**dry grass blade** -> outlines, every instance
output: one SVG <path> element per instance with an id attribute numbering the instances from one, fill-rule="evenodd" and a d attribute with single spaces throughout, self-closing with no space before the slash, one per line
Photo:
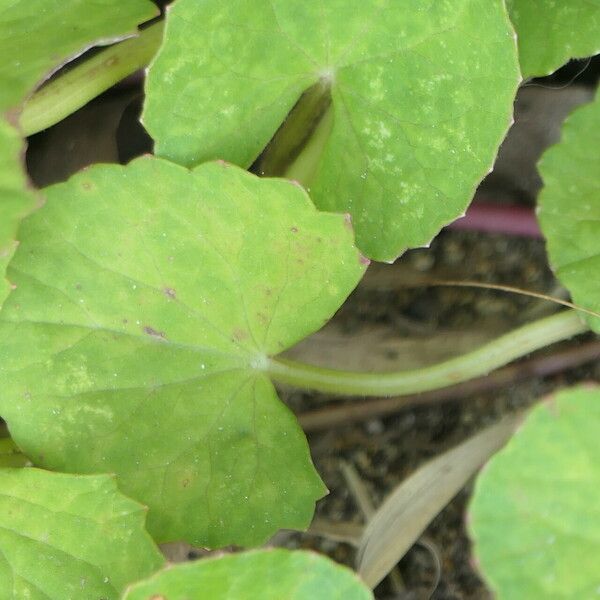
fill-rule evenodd
<path id="1" fill-rule="evenodd" d="M 430 522 L 447 504 L 483 464 L 508 441 L 520 420 L 520 415 L 511 415 L 440 456 L 428 462 L 397 487 L 391 495 L 377 511 L 364 532 L 357 556 L 357 570 L 365 582 L 373 588 L 379 583 L 417 540 Z"/>
<path id="2" fill-rule="evenodd" d="M 526 296 L 554 303 L 555 304 L 567 307 L 594 317 L 600 318 L 600 313 L 586 308 L 568 301 L 545 294 L 507 285 L 493 284 L 483 282 L 469 281 L 456 281 L 450 280 L 446 281 L 434 280 L 426 284 L 431 286 L 454 287 L 459 287 L 474 288 L 498 291 Z"/>

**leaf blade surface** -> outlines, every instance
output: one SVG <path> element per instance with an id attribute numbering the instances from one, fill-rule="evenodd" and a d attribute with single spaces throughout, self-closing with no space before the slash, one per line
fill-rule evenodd
<path id="1" fill-rule="evenodd" d="M 50 598 L 117 599 L 127 584 L 153 573 L 164 564 L 164 559 L 144 529 L 145 510 L 142 506 L 119 493 L 111 476 L 80 476 L 50 473 L 31 468 L 20 469 L 0 469 L 0 598 L 10 600 L 21 598 L 44 599 Z"/>
<path id="2" fill-rule="evenodd" d="M 283 1 L 239 2 L 234 7 L 213 1 L 200 3 L 182 0 L 169 13 L 164 44 L 150 70 L 143 121 L 156 141 L 156 153 L 188 166 L 219 157 L 247 167 L 256 159 L 302 94 L 319 81 L 332 89 L 333 126 L 316 173 L 308 185 L 318 208 L 352 213 L 359 247 L 371 258 L 391 261 L 408 247 L 426 245 L 442 226 L 460 216 L 471 199 L 476 186 L 490 168 L 497 149 L 511 119 L 513 98 L 519 79 L 514 33 L 502 2 L 470 0 L 424 4 L 415 1 L 402 8 L 391 0 L 332 2 L 322 5 Z"/>
<path id="3" fill-rule="evenodd" d="M 185 600 L 192 597 L 201 600 L 277 600 L 283 598 L 291 600 L 368 600 L 373 598 L 372 593 L 349 569 L 335 563 L 324 556 L 305 551 L 292 551 L 280 549 L 270 549 L 223 556 L 181 565 L 162 571 L 146 581 L 132 586 L 123 600 L 145 600 L 151 597 L 157 598 L 164 597 L 173 600 Z"/>
<path id="4" fill-rule="evenodd" d="M 321 326 L 341 304 L 365 270 L 364 260 L 354 247 L 352 231 L 344 217 L 317 212 L 302 188 L 284 180 L 262 180 L 226 163 L 209 163 L 191 171 L 160 159 L 145 156 L 124 167 L 102 164 L 47 190 L 48 203 L 23 224 L 20 247 L 8 270 L 17 287 L 2 309 L 0 372 L 8 384 L 0 403 L 0 410 L 15 440 L 34 463 L 53 469 L 80 472 L 116 472 L 123 491 L 150 506 L 149 529 L 160 541 L 184 539 L 198 545 L 257 544 L 282 527 L 307 527 L 316 501 L 326 491 L 312 465 L 306 441 L 294 416 L 280 401 L 264 372 L 269 356 L 278 353 Z"/>

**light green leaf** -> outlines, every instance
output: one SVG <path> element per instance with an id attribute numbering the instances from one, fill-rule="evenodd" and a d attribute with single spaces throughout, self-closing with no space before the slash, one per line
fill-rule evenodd
<path id="1" fill-rule="evenodd" d="M 0 333 L 0 379 L 3 383 L 0 410 L 20 448 L 37 464 L 56 470 L 117 473 L 122 491 L 150 506 L 149 529 L 159 541 L 185 539 L 195 545 L 257 544 L 280 528 L 302 528 L 309 524 L 316 500 L 325 490 L 313 467 L 304 435 L 291 412 L 280 402 L 265 372 L 269 356 L 279 353 L 318 328 L 331 317 L 364 273 L 365 262 L 353 245 L 353 234 L 344 217 L 317 212 L 302 188 L 284 180 L 262 180 L 226 163 L 208 163 L 192 171 L 159 159 L 144 157 L 125 166 L 99 165 L 63 184 L 47 188 L 48 203 L 22 224 L 20 245 L 7 273 L 18 286 L 5 303 Z"/>
<path id="2" fill-rule="evenodd" d="M 10 0 L 4 0 L 0 15 L 0 56 L 4 57 L 0 64 L 0 112 L 17 107 L 33 89 L 45 79 L 50 73 L 69 60 L 91 46 L 107 44 L 136 33 L 138 23 L 151 19 L 157 14 L 156 6 L 149 0 L 128 0 L 124 2 L 116 0 Z"/>
<path id="3" fill-rule="evenodd" d="M 4 276 L 6 268 L 16 246 L 15 237 L 18 224 L 22 218 L 32 210 L 36 203 L 36 198 L 32 190 L 27 188 L 28 184 L 25 174 L 21 168 L 23 148 L 20 136 L 16 130 L 3 120 L 0 115 L 0 307 L 8 294 L 11 286 Z"/>
<path id="4" fill-rule="evenodd" d="M 519 56 L 524 77 L 544 76 L 553 72 L 572 58 L 580 58 L 594 55 L 600 52 L 600 2 L 596 0 L 506 0 L 510 15 L 518 36 Z"/>
<path id="5" fill-rule="evenodd" d="M 520 429 L 504 449 L 494 457 L 478 479 L 470 510 L 470 527 L 475 543 L 475 553 L 485 576 L 499 599 L 579 599 L 596 597 L 600 588 L 598 561 L 600 554 L 600 514 L 598 510 L 598 492 L 600 485 L 600 394 L 599 388 L 587 389 L 583 388 L 565 391 L 533 409 Z"/>
<path id="6" fill-rule="evenodd" d="M 113 478 L 109 476 L 77 476 L 45 472 L 27 467 L 26 469 L 0 469 L 0 600 L 61 600 L 65 599 L 92 600 L 116 600 L 129 583 L 152 574 L 164 564 L 162 556 L 144 529 L 145 508 L 118 492 Z"/>
<path id="7" fill-rule="evenodd" d="M 323 3 L 308 3 L 297 0 L 242 0 L 231 4 L 212 0 L 179 0 L 169 12 L 164 43 L 149 72 L 144 121 L 155 140 L 157 153 L 187 166 L 220 157 L 246 167 L 256 159 L 304 92 L 319 81 L 331 89 L 333 121 L 316 174 L 310 183 L 311 195 L 320 209 L 351 213 L 356 228 L 358 245 L 372 258 L 390 261 L 408 247 L 426 245 L 442 226 L 460 216 L 471 199 L 476 185 L 489 170 L 510 121 L 516 87 L 520 78 L 514 34 L 502 0 L 460 0 L 428 3 L 412 0 L 401 5 L 395 0 L 339 0 Z M 306 136 L 315 124 L 308 122 Z"/>
<path id="8" fill-rule="evenodd" d="M 540 194 L 538 215 L 541 227 L 546 239 L 550 261 L 559 279 L 570 291 L 575 303 L 592 311 L 600 313 L 600 210 L 600 95 L 592 103 L 576 110 L 563 125 L 561 141 L 546 152 L 542 158 L 539 167 L 544 183 L 544 188 Z M 596 332 L 600 332 L 600 318 L 586 315 L 591 326 Z"/>
<path id="9" fill-rule="evenodd" d="M 373 598 L 372 593 L 353 572 L 325 557 L 311 552 L 276 549 L 225 555 L 218 557 L 175 566 L 158 573 L 148 580 L 133 586 L 124 596 L 124 600 L 148 600 L 152 598 L 174 600 L 260 600 L 368 600 Z"/>
<path id="10" fill-rule="evenodd" d="M 8 124 L 16 122 L 20 106 L 33 89 L 60 66 L 92 45 L 104 44 L 135 33 L 137 24 L 156 15 L 156 7 L 148 0 L 96 0 L 91 3 L 87 0 L 4 0 L 0 9 L 0 146 L 0 306 L 10 288 L 4 277 L 6 265 L 14 249 L 15 234 L 21 218 L 36 205 L 34 192 L 27 188 L 26 178 L 22 170 L 22 158 L 24 151 L 19 134 Z"/>

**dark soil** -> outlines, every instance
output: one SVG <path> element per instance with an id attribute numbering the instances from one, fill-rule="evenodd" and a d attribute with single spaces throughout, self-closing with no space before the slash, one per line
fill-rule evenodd
<path id="1" fill-rule="evenodd" d="M 574 382 L 599 378 L 600 365 L 593 364 L 546 379 L 536 379 L 493 393 L 429 407 L 406 409 L 394 416 L 309 435 L 313 458 L 331 493 L 318 503 L 317 516 L 333 522 L 365 522 L 340 472 L 341 461 L 354 465 L 370 493 L 374 504 L 379 505 L 391 490 L 424 462 L 457 444 L 506 413 L 528 405 L 556 389 Z M 383 324 L 395 330 L 412 322 L 414 330 L 435 331 L 440 328 L 479 328 L 502 322 L 507 331 L 537 313 L 554 308 L 541 301 L 517 295 L 481 290 L 443 287 L 404 289 L 376 289 L 376 284 L 359 286 L 333 320 L 352 337 L 371 327 Z M 445 273 L 463 280 L 491 281 L 549 293 L 556 293 L 557 285 L 547 266 L 543 242 L 502 236 L 446 231 L 435 240 L 430 249 L 411 251 L 395 265 L 376 269 L 400 270 L 402 274 L 410 273 L 409 269 L 435 273 L 436 278 Z M 440 580 L 432 597 L 438 600 L 488 598 L 490 594 L 472 565 L 470 542 L 465 530 L 465 517 L 470 491 L 468 485 L 434 520 L 422 536 L 436 549 L 441 565 Z M 435 575 L 435 561 L 430 552 L 416 545 L 399 564 L 407 590 L 403 595 L 394 594 L 386 580 L 376 590 L 378 598 L 427 598 Z M 353 546 L 310 535 L 298 535 L 286 543 L 293 546 L 316 548 L 349 565 L 354 564 Z M 323 395 L 284 391 L 287 402 L 298 412 L 328 403 L 340 403 L 340 399 Z"/>

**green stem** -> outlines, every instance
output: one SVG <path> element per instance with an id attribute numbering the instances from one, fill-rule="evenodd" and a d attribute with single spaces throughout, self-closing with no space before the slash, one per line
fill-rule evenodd
<path id="1" fill-rule="evenodd" d="M 568 310 L 523 326 L 484 345 L 476 350 L 455 358 L 425 368 L 389 373 L 365 373 L 347 372 L 308 365 L 281 358 L 270 359 L 266 370 L 275 381 L 301 388 L 342 395 L 363 396 L 399 396 L 444 388 L 483 375 L 516 359 L 556 342 L 570 338 L 589 329 L 575 310 Z"/>
<path id="2" fill-rule="evenodd" d="M 310 191 L 310 187 L 316 174 L 324 152 L 326 144 L 331 134 L 333 127 L 333 106 L 330 105 L 320 120 L 303 149 L 285 171 L 283 174 L 286 178 L 295 180 L 299 182 Z"/>
<path id="3" fill-rule="evenodd" d="M 20 117 L 21 130 L 27 136 L 43 130 L 57 123 L 129 75 L 148 65 L 158 49 L 162 39 L 163 22 L 160 21 L 142 30 L 137 36 L 106 48 L 54 79 L 34 93 L 25 104 Z"/>
<path id="4" fill-rule="evenodd" d="M 320 159 L 324 145 L 328 138 L 332 127 L 331 93 L 330 82 L 326 80 L 320 80 L 304 92 L 263 152 L 259 160 L 258 169 L 261 175 L 269 177 L 282 177 L 295 178 L 298 173 L 302 175 L 300 182 L 307 187 Z M 287 170 L 297 162 L 304 153 L 308 145 L 310 158 L 302 160 L 302 166 L 296 169 L 297 173 L 291 177 Z M 317 141 L 313 140 L 316 133 Z"/>

